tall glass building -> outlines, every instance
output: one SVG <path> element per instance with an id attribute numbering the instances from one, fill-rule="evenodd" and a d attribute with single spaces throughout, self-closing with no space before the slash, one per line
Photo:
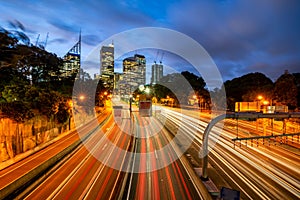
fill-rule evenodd
<path id="1" fill-rule="evenodd" d="M 104 84 L 104 88 L 105 86 L 108 90 L 112 91 L 114 87 L 114 46 L 115 45 L 111 44 L 107 46 L 102 46 L 100 50 L 100 77 Z"/>
<path id="2" fill-rule="evenodd" d="M 123 79 L 121 84 L 119 84 L 120 89 L 119 89 L 121 97 L 125 98 L 129 98 L 130 95 L 141 85 L 145 85 L 146 81 L 146 60 L 144 55 L 135 54 L 133 57 L 129 57 L 124 59 L 123 62 Z"/>
<path id="3" fill-rule="evenodd" d="M 61 77 L 68 77 L 75 78 L 76 74 L 79 72 L 81 60 L 81 35 L 79 35 L 79 40 L 67 53 L 63 58 L 63 68 L 61 71 Z"/>
<path id="4" fill-rule="evenodd" d="M 158 64 L 156 63 L 152 65 L 152 71 L 151 84 L 157 84 L 163 76 L 163 66 L 162 64 Z"/>

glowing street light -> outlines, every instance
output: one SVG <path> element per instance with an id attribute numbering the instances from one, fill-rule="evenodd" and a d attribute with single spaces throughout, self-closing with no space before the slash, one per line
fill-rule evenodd
<path id="1" fill-rule="evenodd" d="M 73 106 L 73 101 L 72 100 L 68 100 L 67 102 L 70 108 L 74 107 Z"/>
<path id="2" fill-rule="evenodd" d="M 150 88 L 146 87 L 145 92 L 147 94 L 151 93 L 150 92 Z"/>
<path id="3" fill-rule="evenodd" d="M 71 99 L 67 101 L 68 107 L 69 105 L 68 111 L 69 115 L 68 120 L 69 130 L 71 130 L 71 122 L 72 114 L 73 102 Z"/>
<path id="4" fill-rule="evenodd" d="M 85 98 L 85 96 L 84 95 L 80 95 L 79 98 L 82 102 Z"/>
<path id="5" fill-rule="evenodd" d="M 256 98 L 259 100 L 262 100 L 263 98 L 264 97 L 260 95 Z"/>
<path id="6" fill-rule="evenodd" d="M 145 87 L 144 85 L 140 85 L 139 88 L 140 91 L 144 91 Z"/>
<path id="7" fill-rule="evenodd" d="M 264 101 L 263 102 L 264 105 L 268 105 L 269 103 L 270 102 L 266 100 Z"/>

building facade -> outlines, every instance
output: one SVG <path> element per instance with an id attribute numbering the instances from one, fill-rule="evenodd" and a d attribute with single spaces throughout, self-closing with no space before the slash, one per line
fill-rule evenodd
<path id="1" fill-rule="evenodd" d="M 75 78 L 76 74 L 79 72 L 81 60 L 81 38 L 79 35 L 79 40 L 67 53 L 63 58 L 63 67 L 61 71 L 61 77 L 67 78 L 65 77 Z"/>
<path id="2" fill-rule="evenodd" d="M 126 99 L 141 85 L 145 85 L 146 81 L 146 61 L 145 56 L 137 54 L 136 53 L 133 57 L 129 57 L 124 59 L 123 62 L 123 76 L 122 80 L 119 85 L 119 92 L 121 96 L 121 97 Z"/>
<path id="3" fill-rule="evenodd" d="M 156 63 L 152 65 L 152 71 L 151 84 L 157 84 L 163 76 L 163 66 L 162 64 L 158 64 Z"/>
<path id="4" fill-rule="evenodd" d="M 109 90 L 112 91 L 114 87 L 114 46 L 115 45 L 111 44 L 107 46 L 102 46 L 100 50 L 100 77 L 103 82 L 104 86 L 105 87 Z"/>

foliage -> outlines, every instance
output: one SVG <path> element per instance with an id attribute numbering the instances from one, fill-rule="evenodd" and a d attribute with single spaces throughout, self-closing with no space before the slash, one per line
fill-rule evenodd
<path id="1" fill-rule="evenodd" d="M 47 52 L 42 48 L 30 45 L 30 41 L 24 32 L 24 27 L 19 23 L 16 22 L 11 25 L 18 29 L 13 31 L 8 31 L 0 27 L 0 98 L 2 115 L 9 117 L 17 121 L 24 121 L 36 115 L 44 115 L 48 117 L 48 119 L 56 119 L 56 121 L 61 123 L 69 118 L 69 109 L 66 102 L 70 97 L 72 93 L 71 89 L 75 80 L 59 78 L 62 66 L 62 59 L 57 57 L 55 54 Z"/>
<path id="2" fill-rule="evenodd" d="M 18 72 L 14 74 L 21 79 L 26 78 L 34 84 L 38 84 L 41 82 L 47 82 L 48 84 L 57 81 L 62 67 L 62 59 L 57 57 L 55 54 L 47 52 L 43 49 L 29 44 L 25 34 L 19 31 L 10 32 L 2 28 L 0 30 L 0 69 L 3 70 Z M 18 42 L 22 39 L 23 43 Z"/>
<path id="3" fill-rule="evenodd" d="M 174 74 L 169 74 L 163 77 L 162 78 L 159 82 L 159 84 L 160 84 L 167 88 L 172 92 L 170 93 L 168 93 L 169 96 L 174 99 L 177 99 L 177 101 L 175 101 L 175 104 L 179 105 L 183 103 L 187 103 L 188 101 L 188 97 L 189 93 L 193 90 L 186 79 L 181 74 L 177 73 L 172 73 Z"/>
<path id="4" fill-rule="evenodd" d="M 272 99 L 273 95 L 273 84 L 272 80 L 265 76 L 264 74 L 256 72 L 257 73 L 250 73 L 240 77 L 225 82 L 224 84 L 226 92 L 227 102 L 227 104 L 230 110 L 233 110 L 235 102 L 248 101 L 252 101 L 250 102 L 257 100 L 257 96 L 259 95 L 263 95 L 265 99 Z"/>
<path id="5" fill-rule="evenodd" d="M 293 75 L 295 78 L 297 89 L 298 92 L 297 97 L 297 106 L 299 109 L 300 105 L 300 73 L 293 73 Z"/>
<path id="6" fill-rule="evenodd" d="M 287 72 L 286 72 L 278 78 L 275 82 L 274 94 L 276 102 L 277 102 L 283 105 L 287 105 L 290 109 L 292 109 L 296 108 L 297 104 L 297 94 L 298 96 L 296 81 L 295 77 Z"/>
<path id="7" fill-rule="evenodd" d="M 104 102 L 105 98 L 104 99 L 103 93 L 105 92 L 105 88 L 103 84 L 103 81 L 99 80 L 98 81 L 96 84 L 97 84 L 95 95 L 95 105 L 98 106 L 102 106 L 100 107 L 104 106 Z"/>
<path id="8" fill-rule="evenodd" d="M 210 91 L 211 99 L 212 97 L 214 101 L 210 103 L 212 104 L 211 107 L 217 110 L 222 110 L 226 109 L 228 104 L 231 105 L 230 101 L 232 100 L 230 98 L 226 98 L 226 94 L 224 94 L 224 85 L 222 85 L 222 88 L 216 88 L 212 91 Z"/>
<path id="9" fill-rule="evenodd" d="M 32 118 L 34 115 L 31 109 L 26 106 L 23 102 L 19 101 L 13 101 L 11 102 L 4 102 L 0 103 L 0 107 L 3 115 L 8 117 L 9 118 L 13 119 L 17 122 L 23 122 L 27 120 Z"/>

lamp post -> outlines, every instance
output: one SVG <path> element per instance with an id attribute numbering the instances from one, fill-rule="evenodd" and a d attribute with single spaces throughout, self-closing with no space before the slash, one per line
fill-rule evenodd
<path id="1" fill-rule="evenodd" d="M 69 130 L 71 130 L 71 120 L 72 116 L 73 102 L 72 100 L 68 100 L 68 104 L 69 108 L 68 110 L 69 114 Z"/>
<path id="2" fill-rule="evenodd" d="M 129 103 L 130 104 L 129 106 L 130 114 L 132 111 L 132 94 L 130 94 Z"/>
<path id="3" fill-rule="evenodd" d="M 148 95 L 150 92 L 150 88 L 148 87 L 145 88 L 145 93 Z"/>
<path id="4" fill-rule="evenodd" d="M 79 100 L 83 101 L 85 98 L 85 96 L 84 95 L 80 95 L 79 98 Z"/>
<path id="5" fill-rule="evenodd" d="M 194 106 L 196 102 L 197 104 L 197 96 L 195 95 L 193 95 L 194 102 L 193 104 Z"/>

